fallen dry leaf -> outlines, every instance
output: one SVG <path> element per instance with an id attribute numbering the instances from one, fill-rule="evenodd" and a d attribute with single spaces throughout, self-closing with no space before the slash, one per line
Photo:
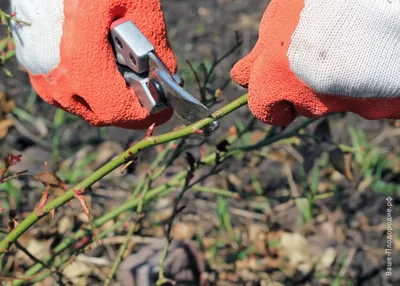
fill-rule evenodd
<path id="1" fill-rule="evenodd" d="M 352 162 L 353 162 L 351 153 L 344 153 L 341 149 L 337 148 L 329 152 L 329 158 L 330 162 L 335 169 L 336 170 L 345 176 L 348 180 L 353 181 L 354 179 L 353 173 L 352 170 Z"/>
<path id="2" fill-rule="evenodd" d="M 312 271 L 313 265 L 312 259 L 308 243 L 305 237 L 299 233 L 289 233 L 285 232 L 280 239 L 279 248 L 281 250 L 281 254 L 289 261 L 289 266 L 297 270 L 304 276 L 308 275 Z"/>
<path id="3" fill-rule="evenodd" d="M 174 224 L 171 231 L 171 237 L 175 239 L 176 240 L 184 240 L 191 239 L 193 236 L 195 232 L 195 227 L 186 223 L 181 222 L 177 222 L 179 223 Z"/>
<path id="4" fill-rule="evenodd" d="M 0 86 L 0 115 L 1 115 L 5 116 L 6 114 L 11 112 L 14 108 L 15 107 L 15 103 L 13 99 L 8 96 L 4 91 L 2 86 Z"/>
<path id="5" fill-rule="evenodd" d="M 354 179 L 352 171 L 352 154 L 349 153 L 344 155 L 345 167 L 345 174 L 347 179 L 351 181 L 355 180 Z"/>
<path id="6" fill-rule="evenodd" d="M 229 132 L 228 130 L 230 136 L 235 137 L 238 135 L 238 131 L 236 127 L 237 126 L 233 126 L 229 128 Z"/>
<path id="7" fill-rule="evenodd" d="M 73 285 L 87 285 L 87 276 L 89 276 L 93 271 L 92 267 L 86 263 L 76 261 L 70 264 L 64 269 L 63 274 L 70 279 L 73 283 Z"/>
<path id="8" fill-rule="evenodd" d="M 48 172 L 47 165 L 46 163 L 45 168 L 46 169 L 45 173 L 38 174 L 32 177 L 35 179 L 41 182 L 46 186 L 50 187 L 53 192 L 57 195 L 61 195 L 67 191 L 67 187 L 65 183 L 56 175 Z"/>
<path id="9" fill-rule="evenodd" d="M 328 272 L 331 268 L 336 259 L 337 255 L 337 252 L 335 248 L 331 247 L 327 248 L 320 259 L 319 263 L 316 264 L 316 268 L 317 272 Z"/>
<path id="10" fill-rule="evenodd" d="M 172 216 L 173 212 L 173 208 L 172 204 L 173 204 L 172 200 L 169 198 L 160 198 L 151 205 L 152 212 L 150 213 L 148 218 L 156 223 L 160 223 L 165 221 L 169 219 Z"/>
<path id="11" fill-rule="evenodd" d="M 48 185 L 53 188 L 55 187 L 59 187 L 64 189 L 64 190 L 66 189 L 66 185 L 65 184 L 59 177 L 54 174 L 50 173 L 42 173 L 34 176 L 33 177 L 37 180 L 41 182 L 45 185 Z"/>
<path id="12" fill-rule="evenodd" d="M 13 126 L 14 122 L 12 120 L 8 119 L 7 118 L 7 114 L 11 112 L 14 108 L 15 107 L 15 103 L 13 99 L 8 96 L 4 91 L 4 87 L 0 84 L 0 140 L 4 138 L 7 134 L 9 128 Z"/>
<path id="13" fill-rule="evenodd" d="M 14 122 L 13 120 L 7 119 L 2 119 L 4 120 L 0 120 L 0 139 L 2 139 L 7 135 L 9 128 L 13 126 Z"/>

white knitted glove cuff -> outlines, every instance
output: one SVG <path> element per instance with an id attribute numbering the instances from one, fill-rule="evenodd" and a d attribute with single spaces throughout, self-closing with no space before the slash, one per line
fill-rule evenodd
<path id="1" fill-rule="evenodd" d="M 62 34 L 62 25 L 64 20 L 63 5 L 63 0 L 11 0 L 11 11 L 16 13 L 17 18 L 24 21 L 29 22 L 31 26 L 16 23 L 12 20 L 12 31 L 15 42 L 18 61 L 27 68 L 31 74 L 46 74 L 56 67 L 60 61 L 60 45 Z"/>
<path id="2" fill-rule="evenodd" d="M 288 53 L 291 68 L 299 78 L 316 91 L 325 94 L 333 94 L 364 98 L 391 98 L 400 96 L 400 0 L 305 0 L 305 7 L 302 12 L 300 21 L 292 37 L 292 41 Z"/>

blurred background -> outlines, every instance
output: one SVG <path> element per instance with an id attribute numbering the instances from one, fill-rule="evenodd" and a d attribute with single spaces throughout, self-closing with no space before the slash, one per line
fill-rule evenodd
<path id="1" fill-rule="evenodd" d="M 136 162 L 123 173 L 117 170 L 93 186 L 92 191 L 86 198 L 94 220 L 104 217 L 127 201 L 146 179 L 150 170 L 160 175 L 151 184 L 151 190 L 171 183 L 176 175 L 186 171 L 195 162 L 195 178 L 200 182 L 186 193 L 181 203 L 185 208 L 175 218 L 169 255 L 166 261 L 166 275 L 182 285 L 400 285 L 400 176 L 400 121 L 367 121 L 353 114 L 337 114 L 317 120 L 298 119 L 288 128 L 275 128 L 256 122 L 247 107 L 243 107 L 221 120 L 220 131 L 210 138 L 195 136 L 140 153 Z M 49 171 L 69 187 L 77 183 L 127 148 L 145 136 L 145 131 L 133 131 L 110 127 L 94 128 L 77 118 L 43 102 L 32 89 L 27 75 L 13 58 L 0 66 L 0 153 L 4 156 L 9 153 L 22 155 L 21 161 L 10 170 L 14 173 L 27 170 L 26 174 L 0 185 L 1 237 L 5 235 L 10 219 L 21 220 L 36 208 L 45 189 L 41 175 L 45 172 L 44 162 L 48 162 Z M 171 0 L 162 2 L 168 26 L 170 40 L 180 65 L 180 72 L 185 81 L 185 88 L 198 98 L 204 93 L 213 112 L 247 92 L 230 81 L 229 72 L 235 62 L 250 52 L 257 39 L 258 26 L 269 0 L 207 0 L 193 1 Z M 100 247 L 91 242 L 90 231 L 81 236 L 75 236 L 78 231 L 87 228 L 89 222 L 78 201 L 74 200 L 71 205 L 58 209 L 53 218 L 47 216 L 21 237 L 9 253 L 1 257 L 1 276 L 22 276 L 35 264 L 48 274 L 34 278 L 36 285 L 103 285 L 134 218 L 133 207 L 99 224 L 98 233 L 105 233 Z M 117 274 L 118 280 L 114 285 L 154 285 L 158 270 L 157 266 L 164 243 L 165 227 L 173 214 L 173 204 L 182 187 L 173 185 L 144 206 L 146 215 L 129 245 L 130 252 Z M 387 226 L 388 208 L 392 208 L 393 223 L 391 275 L 384 274 L 388 271 L 388 231 Z M 245 150 L 219 164 L 207 161 L 208 156 L 221 156 L 233 147 Z M 175 119 L 155 130 L 155 134 L 162 134 L 181 124 Z M 204 91 L 199 90 L 195 74 L 203 81 L 213 69 Z M 51 199 L 64 192 L 59 181 L 51 192 Z M 69 246 L 58 256 L 54 252 L 63 242 Z M 7 10 L 8 2 L 1 0 L 0 8 Z M 6 30 L 1 27 L 0 40 L 6 37 Z M 90 245 L 82 252 L 81 245 Z M 393 198 L 389 207 L 387 198 Z"/>

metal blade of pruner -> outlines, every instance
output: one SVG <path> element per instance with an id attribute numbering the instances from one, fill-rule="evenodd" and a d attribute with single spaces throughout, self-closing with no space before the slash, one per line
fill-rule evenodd
<path id="1" fill-rule="evenodd" d="M 156 114 L 169 106 L 173 108 L 175 112 L 185 125 L 189 125 L 207 117 L 211 116 L 210 110 L 190 94 L 186 90 L 182 88 L 183 82 L 178 74 L 172 75 L 157 55 L 153 46 L 150 42 L 141 32 L 131 20 L 125 19 L 120 19 L 111 24 L 110 28 L 113 45 L 117 62 L 122 66 L 121 70 L 128 85 L 133 88 L 142 106 L 151 114 Z M 219 127 L 218 121 L 215 121 L 204 128 L 204 135 L 212 135 Z"/>

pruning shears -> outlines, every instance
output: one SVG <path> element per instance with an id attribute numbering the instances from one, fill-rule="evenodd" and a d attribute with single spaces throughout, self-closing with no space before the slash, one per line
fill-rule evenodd
<path id="1" fill-rule="evenodd" d="M 189 125 L 207 117 L 211 116 L 210 110 L 195 98 L 183 88 L 183 81 L 178 74 L 171 74 L 164 64 L 156 54 L 154 47 L 131 20 L 127 19 L 119 19 L 110 26 L 111 34 L 116 60 L 123 75 L 128 85 L 133 88 L 142 106 L 151 114 L 155 114 L 163 110 L 168 107 L 172 107 L 175 112 L 185 125 Z M 219 127 L 219 122 L 215 121 L 204 128 L 204 135 L 212 135 Z"/>

